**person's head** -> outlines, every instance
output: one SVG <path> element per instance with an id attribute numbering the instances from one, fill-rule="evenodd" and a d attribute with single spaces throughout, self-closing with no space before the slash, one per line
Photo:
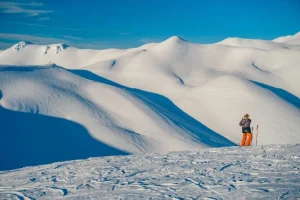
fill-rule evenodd
<path id="1" fill-rule="evenodd" d="M 245 114 L 244 117 L 246 119 L 250 118 L 249 117 L 249 114 Z"/>

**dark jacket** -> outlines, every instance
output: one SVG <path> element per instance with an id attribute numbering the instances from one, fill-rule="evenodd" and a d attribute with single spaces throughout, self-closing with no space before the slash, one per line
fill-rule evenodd
<path id="1" fill-rule="evenodd" d="M 239 125 L 242 126 L 242 133 L 251 133 L 251 129 L 250 127 L 251 123 L 251 119 L 245 118 L 244 118 L 240 121 Z"/>
<path id="2" fill-rule="evenodd" d="M 243 118 L 240 122 L 239 125 L 243 127 L 249 127 L 250 129 L 251 119 L 247 118 Z"/>

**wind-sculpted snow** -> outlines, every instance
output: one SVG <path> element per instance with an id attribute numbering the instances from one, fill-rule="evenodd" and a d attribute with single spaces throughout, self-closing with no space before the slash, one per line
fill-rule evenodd
<path id="1" fill-rule="evenodd" d="M 256 84 L 263 88 L 265 88 L 277 95 L 279 97 L 283 99 L 291 104 L 297 108 L 300 109 L 300 99 L 294 95 L 282 89 L 273 87 L 271 86 L 253 81 Z"/>
<path id="2" fill-rule="evenodd" d="M 234 143 L 210 129 L 181 110 L 164 96 L 136 89 L 132 89 L 113 82 L 85 70 L 69 71 L 54 65 L 46 67 L 37 67 L 33 66 L 21 67 L 0 67 L 0 87 L 1 91 L 0 110 L 1 119 L 0 124 L 1 131 L 0 150 L 0 170 L 14 169 L 21 167 L 75 159 L 81 159 L 94 156 L 122 155 L 130 153 L 160 152 L 212 147 L 234 146 Z"/>
<path id="3" fill-rule="evenodd" d="M 73 70 L 72 72 L 82 77 L 95 81 L 116 87 L 116 88 L 120 88 L 126 91 L 134 97 L 140 100 L 145 105 L 149 107 L 159 116 L 170 125 L 176 125 L 185 130 L 185 132 L 192 134 L 194 138 L 192 140 L 198 141 L 209 146 L 219 147 L 226 146 L 235 146 L 235 144 L 229 141 L 225 138 L 215 133 L 205 126 L 185 113 L 181 110 L 174 104 L 168 99 L 161 95 L 140 90 L 136 89 L 129 88 L 113 82 L 102 77 L 96 75 L 91 72 L 83 70 Z M 186 133 L 182 132 L 181 134 L 190 137 Z"/>
<path id="4" fill-rule="evenodd" d="M 64 162 L 34 167 L 30 167 L 17 170 L 0 172 L 0 199 L 128 199 L 213 199 L 217 200 L 226 199 L 295 199 L 300 198 L 300 158 L 299 154 L 300 145 L 272 145 L 246 148 L 235 147 L 166 153 L 146 154 L 141 155 L 97 158 Z"/>

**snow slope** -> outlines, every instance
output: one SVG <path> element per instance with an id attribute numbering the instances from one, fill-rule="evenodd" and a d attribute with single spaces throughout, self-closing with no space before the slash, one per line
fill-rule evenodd
<path id="1" fill-rule="evenodd" d="M 120 150 L 124 153 L 135 153 L 169 151 L 232 145 L 240 143 L 241 131 L 238 122 L 245 113 L 249 113 L 254 127 L 259 124 L 259 144 L 294 144 L 300 142 L 300 86 L 300 52 L 299 45 L 284 42 L 230 38 L 215 44 L 203 45 L 188 42 L 179 37 L 174 36 L 160 43 L 149 44 L 136 48 L 121 50 L 116 49 L 100 50 L 81 50 L 61 44 L 43 46 L 22 42 L 0 53 L 0 84 L 2 112 L 13 111 L 40 115 L 67 120 L 62 123 L 72 122 L 74 126 L 82 126 L 82 133 L 88 133 L 94 138 L 115 150 Z M 12 117 L 0 122 L 4 124 L 13 124 Z M 50 63 L 55 63 L 61 67 L 44 67 Z"/>
<path id="2" fill-rule="evenodd" d="M 252 48 L 264 50 L 286 49 L 288 49 L 290 46 L 284 43 L 278 43 L 275 41 L 270 41 L 255 39 L 234 38 L 228 38 L 216 44 L 221 44 L 230 46 L 246 48 Z"/>
<path id="3" fill-rule="evenodd" d="M 187 113 L 210 128 L 238 144 L 240 137 L 240 129 L 237 125 L 241 117 L 245 112 L 249 112 L 254 125 L 260 124 L 260 131 L 264 133 L 261 139 L 262 144 L 274 144 L 299 142 L 300 137 L 299 132 L 300 117 L 299 113 L 300 103 L 299 77 L 300 71 L 300 51 L 292 49 L 285 49 L 265 50 L 253 48 L 237 47 L 220 44 L 204 45 L 190 43 L 178 37 L 173 37 L 150 48 L 146 51 L 141 51 L 135 54 L 127 55 L 114 60 L 112 65 L 111 60 L 99 62 L 84 68 L 121 84 L 161 94 L 169 98 L 178 106 Z M 283 132 L 289 135 L 282 137 Z"/>
<path id="4" fill-rule="evenodd" d="M 285 36 L 274 39 L 273 41 L 281 43 L 296 44 L 300 45 L 300 32 L 299 32 L 294 35 Z"/>
<path id="5" fill-rule="evenodd" d="M 109 199 L 214 199 L 218 200 L 225 199 L 300 199 L 300 168 L 299 145 L 270 145 L 266 146 L 244 148 L 236 147 L 200 150 L 166 153 L 97 158 L 56 163 L 34 167 L 29 167 L 18 170 L 0 172 L 0 199 Z"/>
<path id="6" fill-rule="evenodd" d="M 159 152 L 181 150 L 195 148 L 202 148 L 235 145 L 229 140 L 214 132 L 179 109 L 169 100 L 163 96 L 122 86 L 86 71 L 69 71 L 55 65 L 44 67 L 31 66 L 21 67 L 0 67 L 0 81 L 1 95 L 0 100 L 1 130 L 1 139 L 0 170 L 11 169 L 24 166 L 42 164 L 73 159 L 86 158 L 92 156 L 115 155 L 130 153 Z"/>
<path id="7" fill-rule="evenodd" d="M 37 45 L 26 41 L 22 41 L 8 49 L 0 53 L 0 64 L 7 65 L 46 65 L 55 63 L 56 64 L 68 68 L 80 68 L 83 66 L 91 64 L 99 61 L 104 60 L 110 59 L 114 57 L 119 56 L 132 51 L 132 49 L 123 50 L 117 49 L 97 50 L 83 49 L 79 49 L 71 47 L 66 44 Z M 145 48 L 150 45 L 146 45 L 140 48 Z"/>

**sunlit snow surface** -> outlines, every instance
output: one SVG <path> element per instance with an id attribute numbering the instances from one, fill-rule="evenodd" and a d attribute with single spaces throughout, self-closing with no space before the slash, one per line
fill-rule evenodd
<path id="1" fill-rule="evenodd" d="M 144 154 L 131 156 L 92 158 L 85 160 L 69 161 L 34 167 L 29 167 L 17 170 L 0 172 L 0 199 L 119 199 L 295 199 L 300 198 L 300 145 L 272 145 L 272 146 L 246 147 L 242 148 L 236 147 L 177 152 L 167 153 Z"/>

